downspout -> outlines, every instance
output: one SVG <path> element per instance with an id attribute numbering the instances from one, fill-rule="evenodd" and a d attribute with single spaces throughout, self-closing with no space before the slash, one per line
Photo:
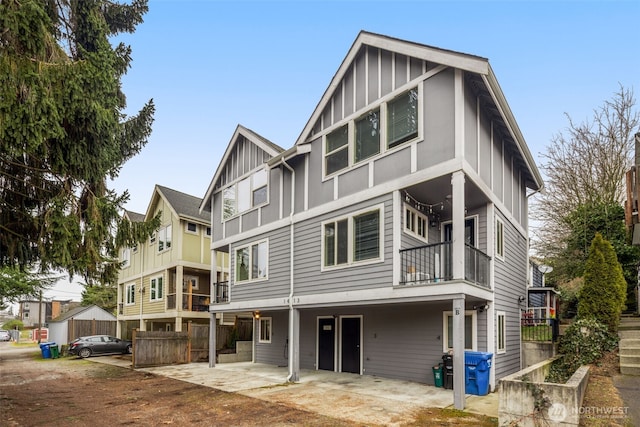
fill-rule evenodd
<path id="1" fill-rule="evenodd" d="M 295 202 L 295 170 L 289 165 L 288 165 L 283 157 L 281 160 L 281 165 L 286 168 L 291 172 L 292 179 L 291 180 L 291 207 L 289 216 L 290 234 L 290 291 L 288 301 L 290 313 L 293 309 L 294 281 L 294 253 L 293 249 L 294 245 L 294 227 L 293 218 Z M 293 368 L 289 362 L 289 373 L 285 382 L 289 382 L 293 376 Z M 289 344 L 289 359 L 291 359 L 291 353 L 293 348 L 292 341 Z M 293 328 L 292 325 L 289 325 L 289 336 L 291 340 Z"/>
<path id="2" fill-rule="evenodd" d="M 543 188 L 545 187 L 541 186 L 529 194 L 525 194 L 527 201 L 527 212 L 526 245 L 527 254 L 526 259 L 525 268 L 527 280 L 528 282 L 529 274 L 530 259 L 529 252 L 530 248 L 529 225 L 529 199 L 538 193 L 542 193 Z M 522 340 L 522 328 L 519 328 L 520 356 L 520 369 L 524 369 L 523 359 L 524 359 L 523 353 Z M 524 294 L 525 302 L 525 308 L 528 309 L 528 294 L 529 282 L 525 286 L 525 296 Z M 520 302 L 518 302 L 518 321 L 520 324 L 521 320 L 522 313 L 520 310 Z"/>
<path id="3" fill-rule="evenodd" d="M 141 256 L 140 287 L 140 291 L 139 289 L 140 297 L 140 309 L 139 330 L 143 330 L 143 305 L 144 297 L 143 298 L 144 292 L 144 246 L 140 244 L 141 252 Z"/>

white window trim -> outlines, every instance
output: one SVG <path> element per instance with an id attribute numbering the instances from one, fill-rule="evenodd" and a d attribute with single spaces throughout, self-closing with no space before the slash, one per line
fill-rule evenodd
<path id="1" fill-rule="evenodd" d="M 477 331 L 478 327 L 477 322 L 477 310 L 465 310 L 465 317 L 471 314 L 472 320 L 472 349 L 464 349 L 466 350 L 477 351 Z M 443 353 L 446 353 L 453 349 L 448 347 L 448 324 L 447 319 L 449 316 L 453 316 L 453 311 L 443 311 L 443 331 L 442 336 Z"/>
<path id="2" fill-rule="evenodd" d="M 273 326 L 272 317 L 261 317 L 258 321 L 259 328 L 258 329 L 258 342 L 261 343 L 271 343 L 271 340 L 273 332 Z M 262 322 L 265 321 L 269 323 L 269 335 L 268 339 L 263 339 L 262 336 Z"/>
<path id="3" fill-rule="evenodd" d="M 356 168 L 374 161 L 390 152 L 400 150 L 410 146 L 412 142 L 423 139 L 423 130 L 422 107 L 424 100 L 422 82 L 413 80 L 404 85 L 400 88 L 382 98 L 351 114 L 348 117 L 328 128 L 326 133 L 322 137 L 322 181 L 327 180 Z M 417 136 L 388 149 L 387 132 L 387 105 L 414 88 L 418 93 L 418 127 Z M 380 128 L 380 152 L 355 163 L 355 122 L 375 109 L 379 109 L 380 119 L 379 130 Z M 330 174 L 326 173 L 326 136 L 336 130 L 344 126 L 346 122 L 348 126 L 348 163 L 346 167 Z"/>
<path id="4" fill-rule="evenodd" d="M 199 226 L 197 223 L 189 221 L 188 220 L 185 224 L 185 233 L 193 234 L 194 235 L 198 235 L 199 233 Z M 193 231 L 189 230 L 189 225 L 191 224 L 195 225 L 195 231 Z"/>
<path id="5" fill-rule="evenodd" d="M 122 264 L 121 268 L 129 268 L 131 264 L 131 250 L 129 247 L 125 247 L 122 251 Z"/>
<path id="6" fill-rule="evenodd" d="M 171 250 L 173 246 L 173 241 L 172 230 L 173 228 L 171 223 L 168 224 L 158 229 L 157 234 L 156 240 L 158 240 L 159 242 L 161 232 L 164 232 L 165 237 L 164 239 L 163 246 L 162 250 L 160 250 L 160 246 L 158 241 L 158 248 L 156 252 L 158 254 L 160 254 Z M 167 247 L 167 228 L 171 228 L 170 239 L 171 244 Z"/>
<path id="7" fill-rule="evenodd" d="M 422 213 L 408 204 L 404 204 L 403 227 L 403 231 L 413 237 L 428 243 L 428 234 L 429 220 L 428 216 Z M 425 222 L 425 236 L 420 236 L 417 232 L 407 228 L 406 219 L 406 212 L 407 210 L 415 214 L 417 218 L 423 219 Z M 417 223 L 415 226 L 417 231 Z"/>
<path id="8" fill-rule="evenodd" d="M 321 223 L 321 229 L 320 233 L 321 237 L 321 271 L 332 271 L 352 267 L 384 262 L 384 203 L 369 207 L 341 216 L 329 219 Z M 379 212 L 379 257 L 360 261 L 353 261 L 354 244 L 353 227 L 353 219 L 358 216 L 367 213 L 377 211 Z M 348 234 L 347 262 L 343 264 L 328 266 L 325 265 L 325 239 L 324 232 L 326 224 L 340 221 L 346 219 L 348 220 L 348 227 L 347 236 Z"/>
<path id="9" fill-rule="evenodd" d="M 498 217 L 496 217 L 496 222 L 495 251 L 495 257 L 501 260 L 504 261 L 505 257 L 505 232 L 504 221 Z M 500 244 L 502 248 L 502 253 L 500 253 L 499 250 Z M 499 234 L 499 230 L 502 232 Z"/>
<path id="10" fill-rule="evenodd" d="M 220 190 L 221 204 L 221 222 L 223 223 L 231 220 L 239 216 L 260 208 L 269 204 L 270 198 L 270 168 L 260 167 L 239 177 Z M 250 179 L 250 189 L 249 193 L 250 203 L 251 206 L 247 209 L 243 211 L 239 211 L 238 204 L 238 191 L 237 187 L 239 182 L 243 181 L 248 178 Z M 235 196 L 235 201 L 234 214 L 225 219 L 224 214 L 224 192 L 229 189 L 233 189 Z M 256 189 L 266 187 L 266 200 L 262 203 L 253 206 L 253 194 Z M 253 179 L 254 175 L 263 170 L 266 172 L 266 185 L 255 188 L 253 188 Z"/>
<path id="11" fill-rule="evenodd" d="M 496 327 L 497 331 L 496 338 L 496 354 L 502 354 L 506 353 L 507 342 L 506 337 L 506 313 L 503 311 L 496 311 Z M 500 349 L 500 336 L 502 333 L 504 343 L 504 347 Z M 500 317 L 503 317 L 503 321 L 502 328 L 500 328 L 500 323 L 499 321 Z"/>
<path id="12" fill-rule="evenodd" d="M 474 247 L 479 250 L 479 214 L 472 214 L 474 215 L 465 216 L 464 220 L 465 224 L 468 219 L 473 219 L 474 223 L 474 243 L 475 241 Z M 449 220 L 441 222 L 441 242 L 444 242 L 445 232 L 445 226 L 453 223 L 453 221 Z M 466 228 L 466 223 L 465 226 Z M 465 243 L 466 245 L 466 240 Z"/>
<path id="13" fill-rule="evenodd" d="M 156 302 L 161 301 L 164 299 L 165 289 L 164 277 L 163 275 L 159 275 L 150 279 L 149 286 L 149 301 L 152 302 Z M 158 293 L 158 280 L 159 278 L 162 282 L 162 295 L 161 297 L 157 297 Z M 153 294 L 152 288 L 156 288 L 155 289 L 156 298 L 152 298 L 152 292 Z"/>
<path id="14" fill-rule="evenodd" d="M 233 253 L 233 261 L 234 285 L 239 284 L 244 284 L 264 281 L 268 280 L 270 267 L 269 266 L 270 259 L 269 246 L 269 239 L 262 239 L 260 240 L 254 241 L 234 248 Z M 262 243 L 266 243 L 266 248 L 267 258 L 266 262 L 267 266 L 267 271 L 265 277 L 254 278 L 250 278 L 246 280 L 239 281 L 237 277 L 237 252 L 242 249 L 249 248 L 249 264 L 250 272 L 251 274 L 252 258 L 252 254 L 251 247 Z"/>
<path id="15" fill-rule="evenodd" d="M 135 283 L 130 283 L 125 286 L 125 297 L 124 302 L 126 306 L 130 306 L 135 305 L 135 298 L 136 288 Z M 129 295 L 133 295 L 133 301 L 129 301 Z M 130 292 L 130 290 L 132 287 L 134 291 Z"/>

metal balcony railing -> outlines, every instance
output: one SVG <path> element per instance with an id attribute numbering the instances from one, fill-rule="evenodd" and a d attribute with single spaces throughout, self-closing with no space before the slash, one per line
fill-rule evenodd
<path id="1" fill-rule="evenodd" d="M 215 290 L 215 303 L 229 303 L 229 281 L 219 282 L 214 284 Z"/>
<path id="2" fill-rule="evenodd" d="M 452 269 L 453 262 L 451 241 L 400 250 L 401 260 L 401 272 L 400 285 L 407 285 L 433 283 L 453 280 Z M 465 249 L 465 280 L 489 289 L 489 265 L 490 257 L 478 249 L 466 244 Z"/>

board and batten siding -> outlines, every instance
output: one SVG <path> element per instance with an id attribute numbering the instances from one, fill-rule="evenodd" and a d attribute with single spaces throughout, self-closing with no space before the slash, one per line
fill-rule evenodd
<path id="1" fill-rule="evenodd" d="M 394 222 L 394 217 L 392 205 L 392 196 L 389 194 L 333 212 L 296 224 L 294 257 L 295 261 L 295 285 L 294 294 L 299 295 L 306 295 L 388 287 L 392 286 L 392 238 Z M 380 212 L 384 220 L 383 254 L 385 261 L 368 263 L 322 271 L 322 244 L 322 222 L 347 215 L 355 212 L 377 207 L 380 203 L 384 203 L 384 212 Z M 400 221 L 396 215 L 395 220 Z"/>
<path id="2" fill-rule="evenodd" d="M 499 378 L 520 370 L 520 309 L 525 307 L 519 305 L 519 297 L 526 296 L 527 268 L 527 248 L 526 239 L 517 230 L 503 215 L 496 211 L 496 213 L 504 223 L 504 239 L 505 255 L 503 260 L 496 257 L 494 261 L 494 292 L 495 296 L 494 307 L 496 311 L 504 311 L 506 316 L 506 353 L 493 355 L 496 359 L 496 377 Z M 497 349 L 493 349 L 494 354 Z"/>

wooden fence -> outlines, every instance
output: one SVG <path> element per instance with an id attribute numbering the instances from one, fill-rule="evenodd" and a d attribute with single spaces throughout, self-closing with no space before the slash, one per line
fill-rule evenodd
<path id="1" fill-rule="evenodd" d="M 178 364 L 184 364 L 194 362 L 206 362 L 209 358 L 209 325 L 189 322 L 186 332 L 162 331 L 141 331 L 134 329 L 132 336 L 134 350 L 132 359 L 134 368 Z M 252 341 L 252 319 L 236 319 L 236 326 L 218 325 L 216 337 L 216 351 L 225 348 L 235 348 L 235 341 Z"/>
<path id="2" fill-rule="evenodd" d="M 190 363 L 189 344 L 189 332 L 160 331 L 143 331 L 133 330 L 133 355 L 132 360 L 134 368 L 179 364 Z"/>
<path id="3" fill-rule="evenodd" d="M 91 335 L 107 335 L 116 336 L 116 321 L 110 320 L 86 320 L 68 319 L 68 324 L 67 339 L 69 343 L 76 338 Z"/>

